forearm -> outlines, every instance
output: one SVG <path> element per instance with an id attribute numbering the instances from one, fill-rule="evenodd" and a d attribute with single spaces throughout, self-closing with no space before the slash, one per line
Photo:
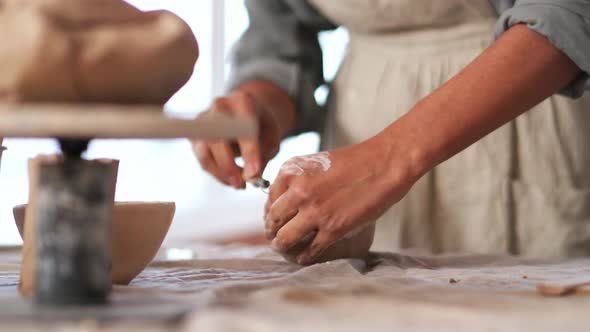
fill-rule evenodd
<path id="1" fill-rule="evenodd" d="M 408 171 L 414 176 L 418 177 L 521 114 L 557 91 L 577 76 L 580 70 L 567 56 L 553 46 L 546 38 L 522 25 L 517 25 L 512 28 L 456 76 L 426 98 L 421 101 L 409 112 L 377 136 L 388 142 L 392 153 L 405 153 L 411 164 Z"/>
<path id="2" fill-rule="evenodd" d="M 285 137 L 295 126 L 296 116 L 295 104 L 287 93 L 271 82 L 263 80 L 253 80 L 239 86 L 239 89 L 248 93 L 254 98 L 259 106 L 264 108 L 275 117 L 281 137 Z"/>

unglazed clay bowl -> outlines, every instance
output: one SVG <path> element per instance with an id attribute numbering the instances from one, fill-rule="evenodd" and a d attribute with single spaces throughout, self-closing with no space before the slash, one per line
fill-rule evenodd
<path id="1" fill-rule="evenodd" d="M 169 229 L 175 213 L 175 203 L 169 202 L 115 202 L 112 230 L 112 282 L 116 284 L 125 285 L 130 283 L 153 259 L 160 247 Z M 23 240 L 26 205 L 20 205 L 13 208 L 13 213 L 18 230 Z"/>

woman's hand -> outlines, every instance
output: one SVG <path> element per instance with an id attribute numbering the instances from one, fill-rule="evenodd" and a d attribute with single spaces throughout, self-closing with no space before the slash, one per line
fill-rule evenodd
<path id="1" fill-rule="evenodd" d="M 278 152 L 281 140 L 293 126 L 295 113 L 293 104 L 288 96 L 281 89 L 266 81 L 252 81 L 241 86 L 229 96 L 216 99 L 208 112 L 224 112 L 235 116 L 253 120 L 258 123 L 259 133 L 258 137 L 253 139 L 241 139 L 236 142 L 226 141 L 193 141 L 193 150 L 203 169 L 208 172 L 221 182 L 239 189 L 246 187 L 244 181 L 261 175 L 266 163 Z M 243 170 L 236 164 L 235 159 L 240 153 L 243 158 L 245 166 Z"/>
<path id="2" fill-rule="evenodd" d="M 298 263 L 303 265 L 312 263 L 329 247 L 340 240 L 351 237 L 362 231 L 405 195 L 418 177 L 414 175 L 405 151 L 399 150 L 377 137 L 368 141 L 341 149 L 307 156 L 292 158 L 283 165 L 278 177 L 270 189 L 269 197 L 265 209 L 265 223 L 267 235 L 273 242 L 274 248 L 284 254 L 295 255 Z M 304 248 L 298 253 L 293 253 L 294 248 Z"/>

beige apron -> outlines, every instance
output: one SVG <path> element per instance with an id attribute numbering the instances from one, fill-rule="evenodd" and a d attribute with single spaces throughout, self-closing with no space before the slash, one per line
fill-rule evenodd
<path id="1" fill-rule="evenodd" d="M 576 100 L 555 96 L 546 100 L 532 110 L 478 142 L 463 152 L 437 167 L 421 179 L 404 199 L 393 207 L 378 221 L 373 249 L 393 251 L 403 248 L 420 248 L 436 253 L 455 251 L 479 253 L 505 253 L 548 257 L 590 255 L 590 96 Z M 309 0 L 326 16 L 349 30 L 351 40 L 347 54 L 334 83 L 329 105 L 330 114 L 323 138 L 323 149 L 330 149 L 360 142 L 379 132 L 406 112 L 420 99 L 426 96 L 463 68 L 492 42 L 493 26 L 497 17 L 487 0 Z"/>

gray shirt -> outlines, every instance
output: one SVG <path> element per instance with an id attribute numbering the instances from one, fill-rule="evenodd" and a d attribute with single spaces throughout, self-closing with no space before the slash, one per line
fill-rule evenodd
<path id="1" fill-rule="evenodd" d="M 258 79 L 269 80 L 285 90 L 297 104 L 299 112 L 295 133 L 317 129 L 318 106 L 315 102 L 314 95 L 315 90 L 324 83 L 322 63 L 322 53 L 318 39 L 319 32 L 336 28 L 334 24 L 324 17 L 305 0 L 245 0 L 251 24 L 235 46 L 231 57 L 232 69 L 228 86 L 229 91 L 249 80 Z M 489 0 L 499 15 L 495 33 L 497 37 L 516 24 L 526 24 L 531 29 L 547 37 L 551 43 L 566 54 L 583 72 L 579 77 L 565 87 L 560 93 L 573 97 L 580 97 L 590 86 L 590 0 Z"/>

